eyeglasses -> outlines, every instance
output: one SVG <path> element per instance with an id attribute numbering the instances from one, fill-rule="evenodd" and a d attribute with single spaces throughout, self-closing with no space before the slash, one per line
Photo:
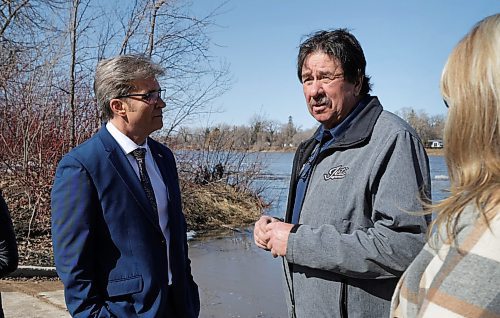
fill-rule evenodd
<path id="1" fill-rule="evenodd" d="M 146 102 L 148 104 L 152 105 L 157 103 L 159 99 L 163 100 L 164 94 L 164 90 L 160 89 L 159 90 L 146 93 L 138 94 L 140 93 L 134 94 L 120 95 L 114 98 L 117 98 L 115 99 L 123 98 L 136 97 L 140 97 L 142 101 Z"/>

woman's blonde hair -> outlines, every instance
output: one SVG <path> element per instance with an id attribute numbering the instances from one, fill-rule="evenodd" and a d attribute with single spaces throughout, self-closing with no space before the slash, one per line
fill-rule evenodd
<path id="1" fill-rule="evenodd" d="M 482 20 L 459 42 L 450 55 L 442 73 L 441 82 L 441 91 L 445 101 L 449 107 L 449 111 L 444 133 L 445 156 L 450 178 L 450 197 L 431 207 L 438 213 L 432 228 L 439 228 L 446 226 L 447 237 L 443 238 L 449 242 L 456 237 L 456 221 L 467 205 L 474 204 L 480 214 L 487 222 L 493 215 L 496 207 L 500 202 L 500 99 L 500 14 L 496 14 Z"/>

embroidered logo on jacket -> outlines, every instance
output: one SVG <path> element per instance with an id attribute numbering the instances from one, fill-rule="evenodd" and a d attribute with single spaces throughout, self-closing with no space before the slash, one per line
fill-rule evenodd
<path id="1" fill-rule="evenodd" d="M 324 175 L 324 179 L 325 181 L 337 179 L 341 179 L 345 177 L 349 168 L 350 167 L 345 167 L 341 165 L 339 165 L 339 166 L 331 168 L 326 175 L 325 173 Z"/>

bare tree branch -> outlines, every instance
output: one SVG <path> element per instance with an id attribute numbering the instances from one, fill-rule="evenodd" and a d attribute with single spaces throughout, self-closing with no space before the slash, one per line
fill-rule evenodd
<path id="1" fill-rule="evenodd" d="M 29 1 L 30 0 L 24 0 L 12 9 L 12 1 L 7 1 L 3 0 L 2 11 L 2 18 L 5 18 L 0 29 L 0 37 L 4 36 L 5 31 L 9 26 L 14 18 L 16 18 L 20 12 L 24 7 L 28 5 Z M 5 14 L 3 5 L 6 5 L 7 11 L 7 15 Z"/>

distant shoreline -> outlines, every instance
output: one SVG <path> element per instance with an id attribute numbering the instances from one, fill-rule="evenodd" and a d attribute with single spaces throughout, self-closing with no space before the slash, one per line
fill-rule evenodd
<path id="1" fill-rule="evenodd" d="M 425 148 L 426 151 L 429 156 L 443 156 L 444 154 L 444 149 L 442 148 L 438 149 L 434 148 Z"/>
<path id="2" fill-rule="evenodd" d="M 295 152 L 296 151 L 296 147 L 289 147 L 285 148 L 278 148 L 280 149 L 275 148 L 256 150 L 246 150 L 247 151 L 253 153 L 285 153 Z M 427 154 L 433 156 L 444 156 L 444 148 L 425 148 Z M 177 152 L 177 150 L 184 151 L 196 151 L 201 149 L 181 148 L 174 148 Z M 241 151 L 245 151 L 245 150 L 241 150 Z"/>

